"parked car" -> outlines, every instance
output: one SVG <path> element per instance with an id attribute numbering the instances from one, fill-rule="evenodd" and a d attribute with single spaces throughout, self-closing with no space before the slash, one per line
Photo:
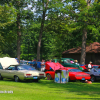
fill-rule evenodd
<path id="1" fill-rule="evenodd" d="M 69 79 L 70 81 L 79 80 L 85 81 L 86 80 L 90 80 L 91 79 L 90 75 L 84 72 L 83 72 L 77 68 L 71 67 L 65 67 L 63 66 L 59 63 L 52 63 L 54 62 L 50 63 L 48 61 L 47 65 L 49 65 L 45 67 L 48 67 L 45 69 L 47 69 L 45 73 L 46 73 L 46 76 L 48 80 L 54 79 L 55 77 L 55 71 L 58 70 L 64 70 L 69 71 Z M 50 66 L 52 69 L 49 69 Z"/>
<path id="2" fill-rule="evenodd" d="M 79 66 L 83 68 L 83 71 L 88 71 L 88 64 L 82 66 Z M 100 68 L 100 65 L 91 64 L 92 68 Z"/>
<path id="3" fill-rule="evenodd" d="M 14 82 L 19 82 L 21 80 L 34 80 L 38 81 L 40 79 L 45 78 L 45 73 L 37 70 L 32 67 L 28 65 L 24 65 L 26 64 L 22 65 L 10 65 L 8 68 L 4 69 L 0 69 L 0 80 L 2 80 L 4 78 L 14 79 L 16 81 Z"/>
<path id="4" fill-rule="evenodd" d="M 100 68 L 93 68 L 89 71 L 87 71 L 84 73 L 90 74 L 91 78 L 92 83 L 93 82 L 99 80 L 100 80 Z"/>

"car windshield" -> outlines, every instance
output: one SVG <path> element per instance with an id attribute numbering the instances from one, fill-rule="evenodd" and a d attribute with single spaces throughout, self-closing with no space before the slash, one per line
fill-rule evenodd
<path id="1" fill-rule="evenodd" d="M 99 68 L 95 68 L 94 71 L 96 72 L 100 72 L 100 69 Z"/>
<path id="2" fill-rule="evenodd" d="M 70 60 L 71 59 L 67 59 L 63 61 L 66 63 L 71 63 Z"/>
<path id="3" fill-rule="evenodd" d="M 28 65 L 24 65 L 16 67 L 19 69 L 17 70 L 36 70 L 36 69 Z"/>
<path id="4" fill-rule="evenodd" d="M 77 69 L 70 69 L 67 71 L 72 72 L 83 72 L 81 70 Z"/>

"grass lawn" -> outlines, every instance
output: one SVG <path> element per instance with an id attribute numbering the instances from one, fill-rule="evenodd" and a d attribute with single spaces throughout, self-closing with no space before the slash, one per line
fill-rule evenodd
<path id="1" fill-rule="evenodd" d="M 70 82 L 65 84 L 55 83 L 54 84 L 53 80 L 49 80 L 43 79 L 45 80 L 41 80 L 38 82 L 17 82 L 19 83 L 12 81 L 14 80 L 3 79 L 5 80 L 0 81 L 0 92 L 4 91 L 5 92 L 5 91 L 10 92 L 8 91 L 13 91 L 13 93 L 4 93 L 0 93 L 0 100 L 79 100 L 77 99 L 82 100 L 100 100 L 100 82 L 95 82 L 91 84 L 84 83 L 80 82 Z"/>

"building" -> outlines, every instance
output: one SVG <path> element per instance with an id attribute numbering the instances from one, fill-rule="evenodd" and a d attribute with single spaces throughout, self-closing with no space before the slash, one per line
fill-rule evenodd
<path id="1" fill-rule="evenodd" d="M 86 46 L 86 54 L 85 63 L 88 64 L 90 60 L 91 62 L 92 60 L 93 64 L 100 64 L 100 43 L 96 42 L 92 43 L 90 45 Z M 67 50 L 62 53 L 62 57 L 65 58 L 70 58 L 77 59 L 80 64 L 81 52 L 81 47 L 77 47 L 79 48 L 74 48 Z"/>

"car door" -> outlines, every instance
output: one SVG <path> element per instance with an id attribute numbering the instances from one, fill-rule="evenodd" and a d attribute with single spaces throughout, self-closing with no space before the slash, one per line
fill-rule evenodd
<path id="1" fill-rule="evenodd" d="M 16 68 L 14 67 L 16 66 L 12 65 L 7 68 L 9 69 L 6 69 L 5 73 L 5 77 L 8 78 L 13 78 L 15 70 L 12 70 Z"/>
<path id="2" fill-rule="evenodd" d="M 11 66 L 12 68 L 9 72 L 8 78 L 14 79 L 13 78 L 15 77 L 13 76 L 17 74 L 15 73 L 19 70 L 17 70 L 17 66 L 13 66 L 15 65 Z"/>
<path id="3" fill-rule="evenodd" d="M 13 66 L 9 66 L 9 67 L 3 70 L 2 71 L 2 77 L 9 78 L 11 70 L 12 70 Z"/>

